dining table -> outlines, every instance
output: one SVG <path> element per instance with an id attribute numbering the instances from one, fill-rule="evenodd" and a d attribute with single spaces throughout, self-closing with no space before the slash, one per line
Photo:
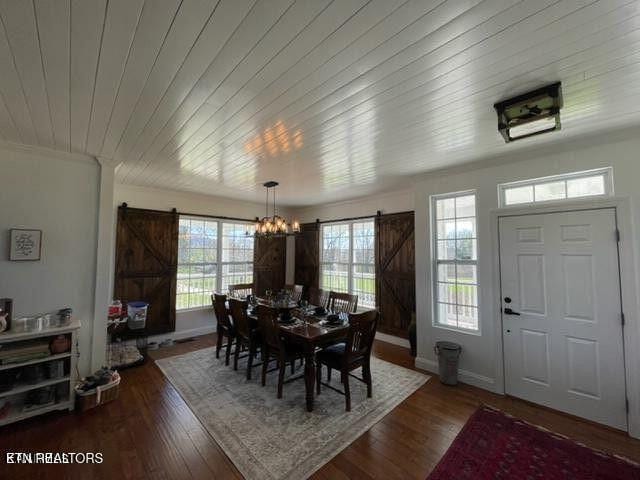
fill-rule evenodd
<path id="1" fill-rule="evenodd" d="M 304 373 L 306 400 L 306 408 L 309 412 L 313 411 L 317 370 L 316 365 L 316 353 L 317 349 L 341 342 L 346 341 L 349 329 L 348 316 L 344 314 L 340 314 L 338 322 L 332 323 L 327 320 L 328 314 L 318 315 L 315 311 L 315 307 L 311 305 L 305 308 L 300 308 L 287 305 L 287 310 L 291 306 L 292 313 L 290 321 L 280 323 L 279 329 L 285 342 L 297 346 L 302 350 L 304 357 Z M 250 307 L 247 315 L 252 321 L 257 322 L 257 316 Z M 267 305 L 273 308 L 282 308 L 276 303 Z M 258 299 L 257 304 L 268 304 L 268 302 Z"/>

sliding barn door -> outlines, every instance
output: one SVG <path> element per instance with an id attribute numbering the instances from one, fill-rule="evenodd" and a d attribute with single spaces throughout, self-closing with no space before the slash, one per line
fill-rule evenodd
<path id="1" fill-rule="evenodd" d="M 311 223 L 301 225 L 301 233 L 295 238 L 295 283 L 307 287 L 319 288 L 319 223 Z"/>
<path id="2" fill-rule="evenodd" d="M 146 330 L 147 334 L 157 334 L 175 331 L 175 308 L 178 241 L 178 217 L 177 213 L 119 207 L 117 228 L 114 297 L 127 302 L 140 300 L 149 303 Z"/>
<path id="3" fill-rule="evenodd" d="M 285 283 L 286 271 L 286 237 L 272 238 L 263 238 L 259 237 L 255 239 L 254 252 L 254 287 L 257 295 L 264 295 L 266 290 L 278 291 L 283 288 Z"/>
<path id="4" fill-rule="evenodd" d="M 376 300 L 380 312 L 379 331 L 385 333 L 406 338 L 408 337 L 408 328 L 412 314 L 415 310 L 415 251 L 414 228 L 414 212 L 382 215 L 376 216 Z"/>

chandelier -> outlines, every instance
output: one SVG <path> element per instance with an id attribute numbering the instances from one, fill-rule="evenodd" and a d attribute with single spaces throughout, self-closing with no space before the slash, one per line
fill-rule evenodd
<path id="1" fill-rule="evenodd" d="M 258 237 L 279 236 L 294 235 L 300 232 L 300 225 L 298 221 L 287 222 L 284 218 L 277 214 L 276 203 L 276 196 L 275 189 L 279 184 L 274 181 L 269 181 L 263 184 L 266 189 L 265 216 L 261 219 L 256 216 L 256 219 L 254 235 Z M 269 200 L 270 190 L 273 190 L 273 215 L 269 216 Z M 251 234 L 247 230 L 247 235 Z"/>

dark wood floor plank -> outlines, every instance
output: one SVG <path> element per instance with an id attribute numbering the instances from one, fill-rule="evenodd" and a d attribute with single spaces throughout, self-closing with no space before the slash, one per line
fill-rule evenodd
<path id="1" fill-rule="evenodd" d="M 116 479 L 121 480 L 162 479 L 242 479 L 241 475 L 220 447 L 212 438 L 179 394 L 150 358 L 143 366 L 123 371 L 120 399 L 84 414 L 54 413 L 0 428 L 0 455 L 7 451 L 102 452 L 106 460 L 102 465 L 8 466 L 0 462 L 0 478 L 25 479 Z M 375 479 L 424 479 L 438 462 L 467 420 L 480 404 L 489 404 L 530 422 L 567 436 L 594 448 L 622 455 L 640 462 L 640 443 L 621 432 L 584 421 L 516 399 L 497 395 L 467 385 L 443 386 L 434 377 L 312 476 L 316 480 Z M 373 355 L 413 370 L 413 360 L 404 347 L 376 341 Z M 209 335 L 152 352 L 151 356 L 156 359 L 177 355 L 215 345 L 215 335 Z"/>

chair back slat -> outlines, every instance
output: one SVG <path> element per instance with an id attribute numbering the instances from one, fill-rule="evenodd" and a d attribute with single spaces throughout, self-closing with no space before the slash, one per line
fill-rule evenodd
<path id="1" fill-rule="evenodd" d="M 265 305 L 258 305 L 257 309 L 258 325 L 264 342 L 271 348 L 276 350 L 281 348 L 281 341 L 279 332 L 278 317 L 278 310 Z"/>
<path id="2" fill-rule="evenodd" d="M 350 326 L 345 350 L 346 354 L 345 356 L 347 361 L 357 357 L 369 357 L 375 336 L 379 312 L 376 310 L 371 310 L 356 314 L 349 314 L 349 320 Z"/>
<path id="3" fill-rule="evenodd" d="M 308 300 L 310 304 L 315 306 L 327 308 L 328 304 L 328 296 L 329 292 L 325 290 L 315 287 L 309 287 L 308 292 Z"/>
<path id="4" fill-rule="evenodd" d="M 217 322 L 224 327 L 229 328 L 231 324 L 229 317 L 229 312 L 226 305 L 227 298 L 226 295 L 214 293 L 211 297 Z"/>
<path id="5" fill-rule="evenodd" d="M 248 295 L 253 295 L 253 283 L 246 283 L 244 284 L 234 284 L 228 286 L 229 294 L 231 296 L 239 298 L 244 298 Z"/>
<path id="6" fill-rule="evenodd" d="M 248 303 L 245 301 L 232 298 L 228 301 L 236 332 L 246 338 L 250 337 L 251 330 L 247 313 Z"/>
<path id="7" fill-rule="evenodd" d="M 331 291 L 329 294 L 328 309 L 334 312 L 354 313 L 357 310 L 358 296 L 345 293 Z"/>
<path id="8" fill-rule="evenodd" d="M 297 303 L 298 302 L 302 299 L 303 290 L 303 286 L 301 285 L 285 285 L 284 288 L 285 291 L 288 292 L 292 300 L 293 301 Z"/>

